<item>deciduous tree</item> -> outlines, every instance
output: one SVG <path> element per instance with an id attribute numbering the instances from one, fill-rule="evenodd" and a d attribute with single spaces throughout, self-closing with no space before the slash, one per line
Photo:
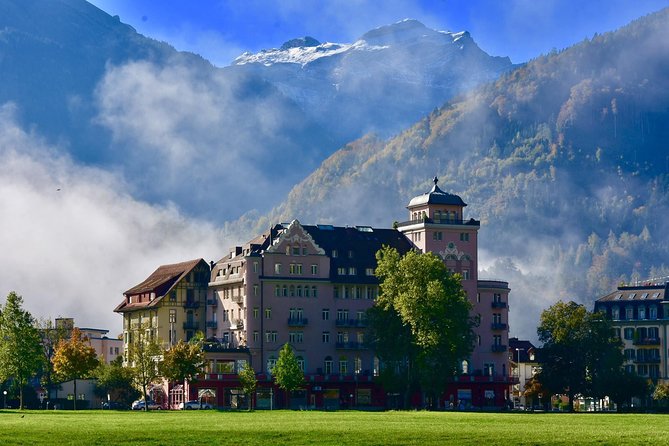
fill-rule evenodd
<path id="1" fill-rule="evenodd" d="M 276 364 L 271 372 L 275 382 L 278 386 L 286 391 L 287 397 L 287 401 L 290 402 L 290 393 L 300 387 L 304 382 L 304 375 L 294 354 L 292 347 L 287 342 L 280 351 Z"/>
<path id="2" fill-rule="evenodd" d="M 23 298 L 11 291 L 7 297 L 5 305 L 0 308 L 0 381 L 4 381 L 10 378 L 14 380 L 14 384 L 19 390 L 20 409 L 24 408 L 24 388 L 32 377 L 36 375 L 44 363 L 39 331 L 35 326 L 35 321 L 31 314 L 22 308 Z"/>
<path id="3" fill-rule="evenodd" d="M 133 386 L 133 370 L 128 367 L 123 367 L 123 359 L 120 355 L 109 364 L 101 363 L 95 373 L 97 380 L 95 392 L 101 399 L 106 399 L 110 402 L 116 402 L 128 406 L 136 399 L 140 392 Z"/>
<path id="4" fill-rule="evenodd" d="M 61 339 L 57 345 L 53 359 L 53 368 L 55 377 L 61 382 L 73 380 L 74 402 L 74 410 L 76 410 L 77 392 L 77 380 L 90 377 L 92 372 L 99 366 L 99 360 L 96 352 L 87 339 L 78 328 L 74 328 L 69 339 Z"/>
<path id="5" fill-rule="evenodd" d="M 251 410 L 253 409 L 253 398 L 257 385 L 257 380 L 255 371 L 248 361 L 238 373 L 241 387 L 247 397 L 248 401 L 248 409 Z"/>
<path id="6" fill-rule="evenodd" d="M 131 368 L 135 386 L 141 391 L 146 402 L 148 403 L 148 387 L 150 384 L 158 381 L 160 377 L 160 362 L 162 361 L 164 352 L 160 344 L 152 334 L 151 329 L 147 326 L 143 326 L 138 329 L 133 330 L 129 333 L 130 339 L 128 353 L 128 363 Z M 145 405 L 143 410 L 148 411 L 148 404 Z"/>
<path id="7" fill-rule="evenodd" d="M 162 376 L 171 382 L 179 382 L 185 385 L 186 382 L 192 382 L 196 380 L 197 375 L 202 373 L 204 368 L 204 352 L 202 346 L 202 338 L 198 337 L 187 343 L 182 340 L 173 345 L 164 353 L 164 357 L 160 369 Z"/>
<path id="8" fill-rule="evenodd" d="M 603 396 L 611 392 L 611 387 L 607 385 L 607 377 L 620 371 L 623 361 L 620 339 L 616 336 L 609 321 L 601 313 L 591 313 L 582 305 L 572 302 L 565 303 L 561 301 L 542 312 L 539 326 L 537 330 L 539 340 L 543 342 L 542 353 L 542 370 L 537 376 L 542 385 L 553 393 L 568 394 L 570 407 L 573 411 L 573 396 L 579 394 L 594 396 Z"/>
<path id="9" fill-rule="evenodd" d="M 444 389 L 446 382 L 456 371 L 460 362 L 472 353 L 475 338 L 473 328 L 476 324 L 470 316 L 471 305 L 461 285 L 461 276 L 449 273 L 441 258 L 434 254 L 411 251 L 402 256 L 393 248 L 384 247 L 377 254 L 376 274 L 380 281 L 381 292 L 372 311 L 374 341 L 380 349 L 376 350 L 380 357 L 397 361 L 390 340 L 394 337 L 401 341 L 401 351 L 405 357 L 409 386 L 414 376 L 426 395 L 433 397 Z M 389 313 L 385 317 L 374 313 L 379 311 Z"/>

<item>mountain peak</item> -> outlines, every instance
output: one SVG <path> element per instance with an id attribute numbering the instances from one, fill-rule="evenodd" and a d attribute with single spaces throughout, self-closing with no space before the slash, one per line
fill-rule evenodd
<path id="1" fill-rule="evenodd" d="M 437 31 L 430 29 L 418 20 L 408 18 L 392 24 L 379 27 L 365 33 L 360 39 L 375 45 L 384 45 L 411 40 L 415 40 L 428 35 L 437 33 Z"/>
<path id="2" fill-rule="evenodd" d="M 319 41 L 312 37 L 308 36 L 303 36 L 305 37 L 296 38 L 289 40 L 282 44 L 280 50 L 284 51 L 291 48 L 310 47 L 315 47 L 321 44 Z"/>

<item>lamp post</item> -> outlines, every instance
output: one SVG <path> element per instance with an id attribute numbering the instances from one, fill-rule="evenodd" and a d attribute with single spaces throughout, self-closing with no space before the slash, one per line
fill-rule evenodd
<path id="1" fill-rule="evenodd" d="M 176 322 L 176 315 L 175 313 L 171 313 L 169 314 L 170 334 L 170 346 L 173 346 L 174 344 L 175 333 L 174 332 L 174 325 Z"/>
<path id="2" fill-rule="evenodd" d="M 6 409 L 6 400 L 7 390 L 3 390 L 3 409 Z"/>

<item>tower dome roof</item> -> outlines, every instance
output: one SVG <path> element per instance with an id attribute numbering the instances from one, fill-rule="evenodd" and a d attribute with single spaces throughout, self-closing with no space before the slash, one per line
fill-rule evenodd
<path id="1" fill-rule="evenodd" d="M 438 186 L 438 179 L 436 176 L 433 181 L 434 185 L 430 191 L 415 197 L 409 202 L 408 208 L 420 205 L 429 204 L 453 205 L 460 206 L 468 206 L 458 195 L 448 193 L 441 190 Z"/>

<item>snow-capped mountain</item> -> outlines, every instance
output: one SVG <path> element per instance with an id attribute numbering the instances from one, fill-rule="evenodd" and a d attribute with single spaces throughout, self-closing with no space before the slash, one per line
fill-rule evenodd
<path id="1" fill-rule="evenodd" d="M 371 131 L 386 135 L 394 133 L 450 98 L 481 83 L 495 78 L 513 65 L 507 57 L 491 57 L 480 49 L 467 32 L 450 32 L 434 30 L 411 18 L 371 30 L 352 43 L 322 43 L 311 36 L 290 40 L 277 49 L 263 50 L 257 53 L 243 53 L 234 62 L 234 68 L 260 75 L 319 119 L 321 124 L 331 128 L 336 122 L 335 134 L 346 138 L 359 137 L 362 133 Z"/>

